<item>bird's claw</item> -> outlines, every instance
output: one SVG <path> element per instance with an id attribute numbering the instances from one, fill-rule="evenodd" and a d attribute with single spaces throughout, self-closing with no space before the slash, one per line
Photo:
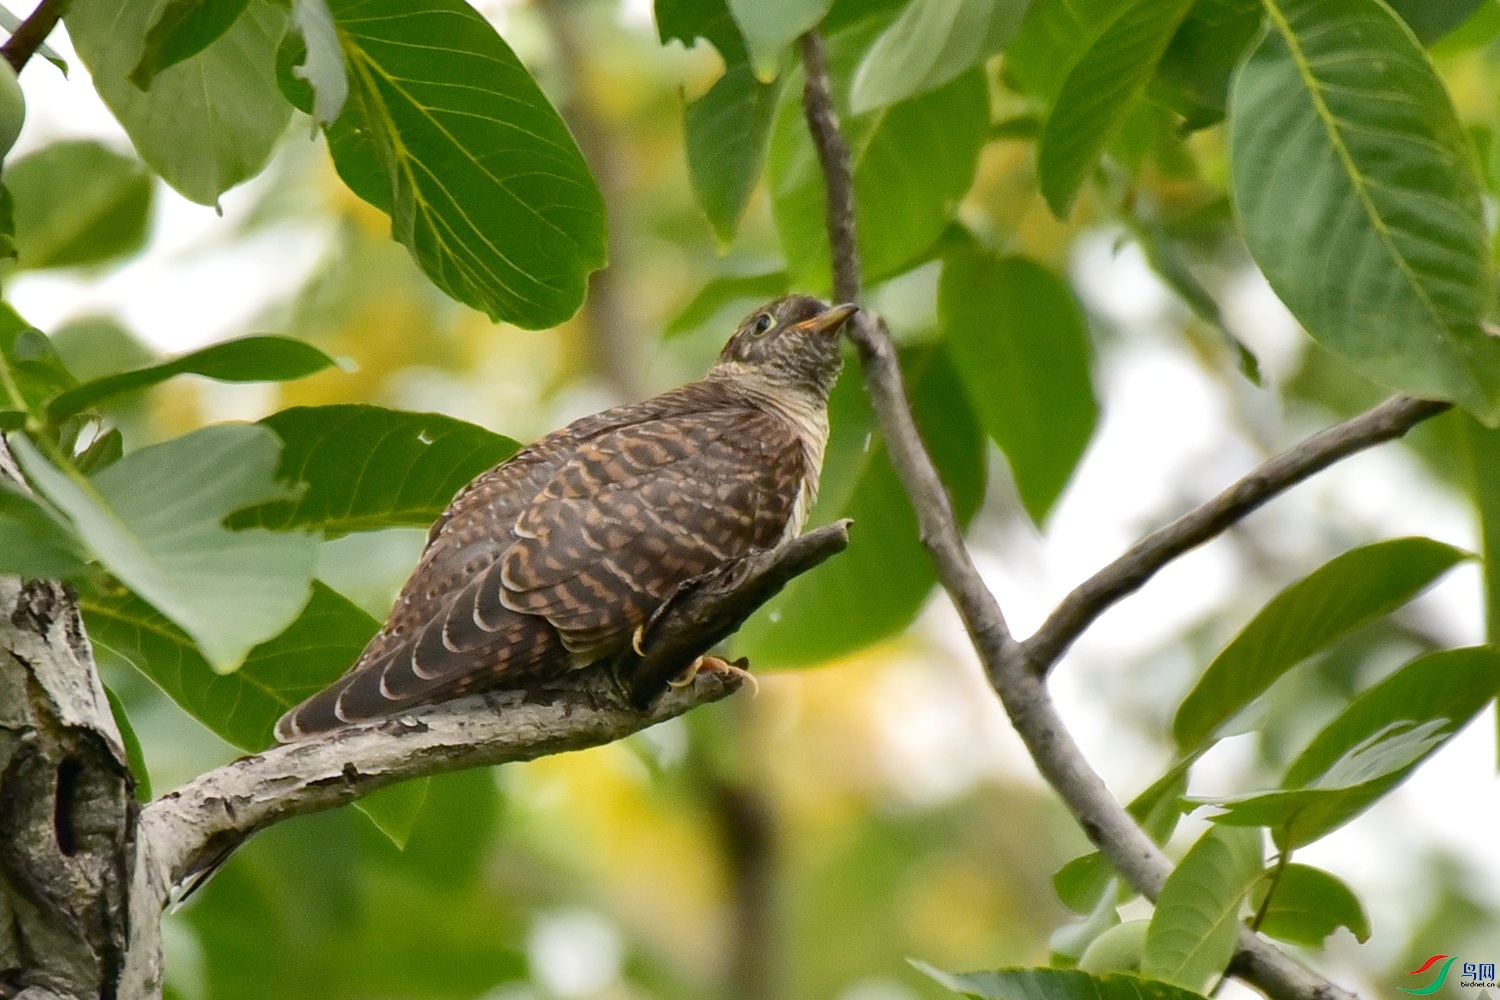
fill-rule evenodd
<path id="1" fill-rule="evenodd" d="M 644 636 L 646 627 L 644 624 L 637 627 L 632 634 L 631 639 L 631 646 L 636 655 L 642 657 L 646 656 L 643 647 Z"/>
<path id="2" fill-rule="evenodd" d="M 734 663 L 730 663 L 719 657 L 711 656 L 698 656 L 681 675 L 668 681 L 669 687 L 677 689 L 691 685 L 697 676 L 701 672 L 727 674 L 749 685 L 753 695 L 758 694 L 759 688 L 758 680 L 743 664 L 749 663 L 744 657 Z"/>

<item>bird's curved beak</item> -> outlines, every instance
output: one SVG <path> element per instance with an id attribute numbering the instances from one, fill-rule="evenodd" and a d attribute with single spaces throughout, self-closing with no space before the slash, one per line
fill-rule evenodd
<path id="1" fill-rule="evenodd" d="M 858 309 L 857 304 L 845 303 L 832 306 L 815 316 L 796 325 L 797 330 L 815 334 L 835 334 L 839 329 Z"/>

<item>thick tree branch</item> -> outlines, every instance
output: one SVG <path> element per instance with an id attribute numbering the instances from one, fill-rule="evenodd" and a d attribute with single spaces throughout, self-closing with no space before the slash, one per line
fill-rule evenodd
<path id="1" fill-rule="evenodd" d="M 1034 635 L 1022 644 L 1034 670 L 1048 671 L 1072 644 L 1106 609 L 1138 589 L 1171 560 L 1214 538 L 1270 500 L 1340 460 L 1375 445 L 1403 436 L 1414 426 L 1451 408 L 1449 403 L 1398 396 L 1356 417 L 1312 436 L 1295 447 L 1265 462 L 1222 493 L 1148 536 L 1069 593 Z"/>
<path id="2" fill-rule="evenodd" d="M 1172 869 L 1172 863 L 1118 802 L 1075 744 L 1047 691 L 1043 672 L 1033 669 L 1025 647 L 1011 636 L 997 601 L 982 580 L 967 551 L 946 493 L 912 419 L 893 345 L 880 319 L 861 312 L 848 328 L 860 354 L 865 380 L 894 464 L 915 511 L 923 541 L 981 659 L 991 683 L 1038 768 L 1089 836 L 1128 882 L 1154 900 Z M 802 39 L 805 72 L 804 109 L 827 183 L 836 295 L 843 300 L 859 291 L 850 161 L 829 96 L 830 88 L 821 41 L 813 31 Z M 1241 934 L 1232 972 L 1278 1000 L 1353 1000 L 1353 995 L 1316 975 L 1246 928 Z M 1277 477 L 1250 492 L 1255 502 L 1245 507 L 1245 499 L 1190 521 L 1191 532 L 1203 533 L 1194 545 L 1221 531 L 1255 507 L 1317 469 L 1311 467 L 1288 479 L 1278 466 Z M 1329 450 L 1323 466 L 1362 446 Z M 1156 568 L 1184 550 L 1163 549 Z M 1080 631 L 1093 619 L 1085 616 L 1077 626 Z"/>
<path id="3" fill-rule="evenodd" d="M 0 48 L 0 54 L 18 74 L 35 52 L 43 43 L 62 18 L 72 0 L 41 0 L 31 14 L 19 24 L 14 33 Z"/>
<path id="4" fill-rule="evenodd" d="M 794 577 L 847 547 L 849 521 L 814 530 L 773 551 L 757 553 L 681 591 L 652 622 L 643 639 L 644 654 L 584 672 L 567 685 L 539 692 L 492 692 L 422 709 L 247 756 L 203 775 L 145 807 L 140 819 L 132 903 L 132 935 L 122 982 L 122 996 L 150 996 L 160 992 L 159 914 L 176 886 L 210 870 L 251 834 L 283 819 L 332 808 L 398 781 L 472 767 L 525 760 L 614 741 L 732 693 L 741 683 L 736 675 L 702 671 L 686 687 L 668 687 L 644 709 L 633 706 L 644 688 L 656 692 L 703 651 L 726 636 Z"/>

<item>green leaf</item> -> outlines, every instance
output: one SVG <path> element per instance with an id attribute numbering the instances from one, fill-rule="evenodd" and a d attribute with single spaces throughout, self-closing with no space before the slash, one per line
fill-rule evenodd
<path id="1" fill-rule="evenodd" d="M 7 304 L 0 302 L 0 410 L 17 414 L 22 418 L 10 424 L 12 428 L 21 426 L 27 414 L 39 416 L 47 399 L 74 386 L 76 382 L 65 367 L 48 337 L 31 326 Z"/>
<path id="2" fill-rule="evenodd" d="M 1211 818 L 1218 824 L 1270 826 L 1281 849 L 1294 849 L 1318 839 L 1349 821 L 1397 785 L 1478 713 L 1500 689 L 1500 651 L 1486 646 L 1436 652 L 1416 659 L 1354 700 L 1341 715 L 1320 732 L 1290 766 L 1278 791 L 1223 798 L 1194 798 L 1189 801 L 1218 806 L 1225 811 Z"/>
<path id="3" fill-rule="evenodd" d="M 411 251 L 422 270 L 448 295 L 489 315 L 528 328 L 551 327 L 571 316 L 583 299 L 587 274 L 606 262 L 603 199 L 567 128 L 518 58 L 483 17 L 461 0 L 332 0 L 329 5 L 348 68 L 350 90 L 343 114 L 326 130 L 337 170 L 357 195 L 392 215 L 392 236 Z"/>
<path id="4" fill-rule="evenodd" d="M 214 425 L 128 455 L 89 478 L 53 465 L 23 436 L 11 442 L 24 471 L 41 493 L 72 520 L 75 531 L 105 568 L 190 634 L 217 670 L 237 668 L 252 647 L 282 632 L 306 602 L 318 545 L 313 535 L 226 531 L 221 522 L 234 509 L 282 496 L 285 490 L 272 479 L 280 444 L 272 433 L 255 425 Z"/>
<path id="5" fill-rule="evenodd" d="M 1120 7 L 1066 77 L 1042 132 L 1037 155 L 1040 188 L 1055 216 L 1065 218 L 1077 194 L 1102 153 L 1123 126 L 1131 106 L 1140 98 L 1193 0 L 1135 0 Z"/>
<path id="6" fill-rule="evenodd" d="M 810 522 L 815 525 L 846 517 L 855 521 L 848 550 L 797 580 L 764 607 L 737 635 L 738 649 L 760 667 L 806 666 L 846 655 L 904 630 L 916 617 L 937 579 L 930 558 L 920 542 L 914 514 L 885 451 L 859 380 L 847 373 L 835 389 L 830 405 L 831 436 L 825 459 L 822 491 Z M 963 391 L 942 349 L 925 349 L 902 357 L 917 422 L 952 499 L 958 523 L 966 525 L 982 501 L 985 482 L 984 439 L 965 406 L 955 405 Z"/>
<path id="7" fill-rule="evenodd" d="M 972 245 L 946 256 L 937 299 L 942 332 L 976 415 L 989 435 L 1006 455 L 1023 502 L 1034 522 L 1041 524 L 1055 503 L 1082 456 L 1095 427 L 1098 411 L 1090 376 L 1090 344 L 1082 315 L 1067 285 L 1041 265 L 1022 257 L 1000 257 Z"/>
<path id="8" fill-rule="evenodd" d="M 871 282 L 898 272 L 930 247 L 946 231 L 956 205 L 969 190 L 989 128 L 989 99 L 982 71 L 973 68 L 937 90 L 868 115 L 850 117 L 839 86 L 862 51 L 870 26 L 863 25 L 830 38 L 829 55 L 838 109 L 844 121 L 854 174 L 859 246 L 865 275 Z M 819 291 L 832 287 L 823 175 L 798 100 L 785 100 L 773 131 L 769 165 L 773 214 L 794 287 Z M 801 94 L 800 81 L 788 83 L 789 94 Z"/>
<path id="9" fill-rule="evenodd" d="M 776 75 L 784 52 L 792 42 L 809 29 L 815 27 L 829 7 L 831 0 L 728 0 L 728 6 L 741 31 L 756 75 L 767 82 Z"/>
<path id="10" fill-rule="evenodd" d="M 276 336 L 252 336 L 219 343 L 159 364 L 94 379 L 59 395 L 48 404 L 47 411 L 50 421 L 57 422 L 94 406 L 105 399 L 160 383 L 179 374 L 194 374 L 229 383 L 290 381 L 302 378 L 332 366 L 336 363 L 320 350 L 300 340 Z"/>
<path id="11" fill-rule="evenodd" d="M 1121 923 L 1117 910 L 1118 882 L 1111 877 L 1107 886 L 1108 891 L 1100 895 L 1092 911 L 1085 915 L 1085 919 L 1061 925 L 1055 929 L 1049 937 L 1048 944 L 1054 965 L 1078 963 L 1094 942 Z"/>
<path id="12" fill-rule="evenodd" d="M 118 428 L 111 427 L 96 436 L 84 450 L 75 455 L 73 461 L 78 470 L 86 475 L 90 475 L 123 457 L 123 436 Z"/>
<path id="13" fill-rule="evenodd" d="M 347 100 L 349 89 L 348 77 L 337 31 L 325 0 L 293 0 L 292 13 L 293 29 L 302 39 L 302 58 L 291 70 L 292 75 L 307 84 L 314 94 L 310 111 L 318 123 L 326 126 L 338 118 Z"/>
<path id="14" fill-rule="evenodd" d="M 764 83 L 757 79 L 747 61 L 730 64 L 706 94 L 688 105 L 684 115 L 684 137 L 690 177 L 697 199 L 721 243 L 731 243 L 755 186 L 765 166 L 771 131 L 782 89 L 782 80 Z"/>
<path id="15" fill-rule="evenodd" d="M 1131 0 L 1034 0 L 1029 6 L 1018 33 L 1008 48 L 1001 70 L 1018 89 L 1039 99 L 1047 106 L 1054 102 L 1066 76 L 1077 64 L 1083 54 L 1105 28 Z"/>
<path id="16" fill-rule="evenodd" d="M 201 52 L 225 33 L 248 5 L 248 0 L 167 0 L 145 37 L 141 57 L 128 79 L 142 90 L 149 90 L 156 74 Z"/>
<path id="17" fill-rule="evenodd" d="M 286 29 L 287 11 L 274 0 L 252 0 L 228 29 L 199 53 L 159 72 L 146 92 L 127 79 L 143 54 L 146 34 L 166 0 L 122 4 L 113 0 L 79 0 L 70 6 L 64 24 L 101 97 L 128 133 L 142 159 L 184 196 L 203 205 L 215 205 L 220 194 L 260 172 L 285 128 L 292 109 L 279 94 L 274 77 L 274 55 Z"/>
<path id="18" fill-rule="evenodd" d="M 221 738 L 241 750 L 253 753 L 273 744 L 273 726 L 282 713 L 333 681 L 357 659 L 379 624 L 356 605 L 318 581 L 313 583 L 311 596 L 303 610 L 283 633 L 251 650 L 240 669 L 229 675 L 215 674 L 191 638 L 142 599 L 130 593 L 107 594 L 86 589 L 79 598 L 90 638 L 133 665 L 189 714 Z"/>
<path id="19" fill-rule="evenodd" d="M 1008 968 L 991 971 L 956 974 L 944 972 L 918 961 L 911 961 L 913 966 L 952 991 L 983 1000 L 1204 1000 L 1201 994 L 1153 979 L 1122 973 L 1096 975 L 1073 969 L 1036 968 Z"/>
<path id="20" fill-rule="evenodd" d="M 33 579 L 71 579 L 87 573 L 87 554 L 69 526 L 56 514 L 24 492 L 20 486 L 4 476 L 0 476 L 0 574 Z"/>
<path id="21" fill-rule="evenodd" d="M 856 115 L 894 104 L 935 89 L 1001 51 L 1018 30 L 1030 0 L 913 0 L 871 46 L 854 74 L 850 102 Z"/>
<path id="22" fill-rule="evenodd" d="M 1201 989 L 1209 978 L 1224 971 L 1235 951 L 1235 941 L 1240 927 L 1239 910 L 1247 892 L 1263 871 L 1263 834 L 1257 829 L 1214 828 L 1209 829 L 1193 846 L 1169 876 L 1158 897 L 1149 927 L 1141 966 L 1142 974 L 1192 989 Z"/>
<path id="23" fill-rule="evenodd" d="M 1235 205 L 1247 246 L 1277 294 L 1313 337 L 1376 381 L 1419 396 L 1454 400 L 1488 423 L 1500 418 L 1500 344 L 1479 327 L 1493 302 L 1495 282 L 1473 152 L 1443 84 L 1410 33 L 1379 0 L 1269 0 L 1270 30 L 1239 71 L 1231 88 L 1230 151 Z"/>
<path id="24" fill-rule="evenodd" d="M 726 64 L 744 61 L 748 58 L 743 36 L 725 0 L 656 0 L 654 7 L 660 40 L 664 44 L 674 39 L 691 48 L 699 37 L 704 38 L 717 48 Z"/>
<path id="25" fill-rule="evenodd" d="M 1388 0 L 1390 8 L 1405 22 L 1424 45 L 1437 41 L 1461 25 L 1481 7 L 1485 0 Z"/>
<path id="26" fill-rule="evenodd" d="M 151 801 L 151 787 L 149 773 L 145 763 L 144 754 L 138 737 L 119 698 L 109 686 L 105 684 L 104 689 L 113 717 L 120 732 L 127 758 L 127 762 L 135 784 L 135 797 L 138 802 L 147 803 Z"/>
<path id="27" fill-rule="evenodd" d="M 442 514 L 455 494 L 475 476 L 509 457 L 520 447 L 515 441 L 468 423 L 437 414 L 403 412 L 358 403 L 294 408 L 275 413 L 261 421 L 283 441 L 278 477 L 302 487 L 294 498 L 277 498 L 239 511 L 227 521 L 232 528 L 263 527 L 274 529 L 315 528 L 330 536 L 396 526 L 428 526 Z"/>
<path id="28" fill-rule="evenodd" d="M 1261 29 L 1264 11 L 1259 0 L 1197 0 L 1171 41 L 1158 66 L 1152 94 L 1185 117 L 1188 129 L 1199 129 L 1216 123 L 1225 117 L 1231 78 L 1242 57 Z"/>
<path id="29" fill-rule="evenodd" d="M 398 849 L 404 849 L 420 815 L 429 789 L 430 779 L 425 777 L 416 780 L 400 782 L 378 790 L 355 801 L 353 806 L 367 816 L 381 832 L 385 834 Z"/>
<path id="30" fill-rule="evenodd" d="M 709 280 L 667 325 L 664 332 L 666 338 L 675 338 L 702 328 L 720 313 L 737 304 L 742 305 L 744 312 L 788 292 L 790 286 L 786 271 L 778 269 L 748 274 L 726 274 Z"/>
<path id="31" fill-rule="evenodd" d="M 1138 972 L 1144 953 L 1146 937 L 1149 931 L 1149 920 L 1138 919 L 1123 923 L 1111 928 L 1098 936 L 1079 957 L 1078 966 L 1082 971 L 1097 974 L 1116 972 Z"/>
<path id="32" fill-rule="evenodd" d="M 1285 865 L 1278 875 L 1270 871 L 1256 884 L 1251 897 L 1251 908 L 1259 913 L 1270 888 L 1274 885 L 1274 891 L 1259 928 L 1262 933 L 1277 939 L 1313 948 L 1320 948 L 1326 938 L 1340 927 L 1348 927 L 1361 944 L 1370 937 L 1370 927 L 1363 906 L 1350 888 L 1330 872 L 1297 863 Z"/>
<path id="33" fill-rule="evenodd" d="M 1179 707 L 1173 725 L 1174 740 L 1184 751 L 1202 747 L 1224 723 L 1270 687 L 1286 671 L 1360 625 L 1398 609 L 1470 554 L 1427 538 L 1411 537 L 1365 545 L 1340 555 L 1274 597 L 1217 656 Z"/>
<path id="34" fill-rule="evenodd" d="M 136 252 L 144 244 L 152 199 L 152 181 L 147 171 L 137 159 L 117 154 L 95 141 L 58 141 L 5 167 L 5 183 L 14 198 L 15 242 L 18 266 L 26 270 L 96 264 Z"/>

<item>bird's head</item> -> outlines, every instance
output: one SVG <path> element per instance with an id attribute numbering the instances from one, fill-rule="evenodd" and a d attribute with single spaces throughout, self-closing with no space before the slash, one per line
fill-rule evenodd
<path id="1" fill-rule="evenodd" d="M 716 370 L 725 375 L 758 378 L 773 385 L 808 390 L 826 398 L 842 367 L 839 332 L 845 321 L 858 310 L 853 304 L 829 305 L 814 297 L 806 295 L 790 295 L 770 303 L 748 315 L 720 353 Z"/>

